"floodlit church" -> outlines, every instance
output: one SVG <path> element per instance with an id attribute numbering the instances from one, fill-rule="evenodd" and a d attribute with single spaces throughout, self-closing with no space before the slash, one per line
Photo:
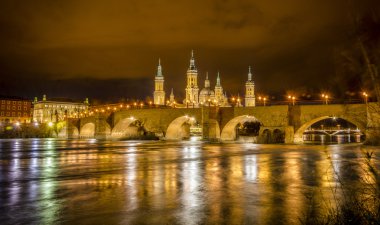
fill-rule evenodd
<path id="1" fill-rule="evenodd" d="M 157 72 L 155 76 L 154 104 L 159 106 L 160 105 L 166 105 L 174 107 L 199 107 L 203 105 L 210 106 L 214 106 L 227 107 L 231 106 L 228 101 L 227 95 L 223 90 L 222 86 L 219 72 L 217 73 L 216 84 L 213 90 L 211 88 L 209 77 L 207 72 L 204 87 L 199 92 L 198 81 L 198 71 L 195 65 L 194 52 L 191 52 L 190 64 L 188 69 L 186 73 L 187 79 L 187 83 L 185 91 L 186 95 L 183 101 L 183 105 L 178 105 L 174 97 L 173 88 L 171 92 L 170 99 L 165 102 L 164 79 L 160 59 L 158 65 Z M 245 86 L 246 86 L 245 104 L 246 107 L 251 107 L 255 106 L 254 82 L 253 83 L 252 77 L 251 68 L 249 67 L 248 79 Z"/>

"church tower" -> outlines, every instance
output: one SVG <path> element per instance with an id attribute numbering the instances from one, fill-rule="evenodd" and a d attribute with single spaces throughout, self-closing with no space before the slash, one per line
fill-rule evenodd
<path id="1" fill-rule="evenodd" d="M 154 104 L 157 105 L 165 105 L 165 101 L 164 82 L 164 78 L 162 74 L 162 68 L 160 62 L 160 58 L 159 61 L 157 71 L 157 73 L 155 77 L 155 83 L 154 100 Z"/>
<path id="2" fill-rule="evenodd" d="M 221 85 L 219 72 L 218 71 L 216 85 L 214 90 L 215 92 L 215 97 L 216 103 L 217 105 L 221 105 L 224 101 L 224 98 L 223 89 Z"/>
<path id="3" fill-rule="evenodd" d="M 197 70 L 195 66 L 195 62 L 193 52 L 192 50 L 191 54 L 190 65 L 187 71 L 187 78 L 186 95 L 186 99 L 184 100 L 184 104 L 193 104 L 197 107 L 198 107 L 199 99 L 198 94 L 199 96 L 199 89 L 197 83 L 197 77 L 198 75 Z"/>
<path id="4" fill-rule="evenodd" d="M 245 106 L 248 107 L 254 107 L 255 105 L 255 100 L 254 87 L 254 83 L 252 79 L 251 67 L 249 67 L 248 79 L 245 85 L 246 86 L 245 101 Z"/>

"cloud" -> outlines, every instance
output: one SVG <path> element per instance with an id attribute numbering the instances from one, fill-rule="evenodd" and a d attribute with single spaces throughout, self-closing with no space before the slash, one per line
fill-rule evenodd
<path id="1" fill-rule="evenodd" d="M 257 68 L 258 88 L 278 90 L 303 85 L 323 85 L 320 78 L 330 76 L 334 71 L 331 54 L 336 46 L 345 41 L 352 25 L 348 19 L 350 7 L 363 11 L 368 9 L 372 1 L 353 2 L 353 7 L 342 0 L 332 1 L 278 0 L 271 1 L 263 0 L 206 0 L 198 1 L 146 0 L 142 1 L 58 0 L 54 1 L 42 0 L 29 1 L 13 0 L 5 0 L 0 2 L 0 63 L 2 76 L 45 77 L 51 79 L 68 79 L 88 77 L 96 79 L 152 78 L 155 72 L 157 58 L 161 57 L 164 63 L 164 69 L 169 85 L 183 85 L 179 89 L 183 88 L 190 50 L 196 49 L 196 59 L 200 69 L 200 81 L 206 69 L 211 72 L 219 70 L 228 82 L 227 88 L 237 91 L 244 81 L 248 65 L 253 65 Z M 279 78 L 284 80 L 278 85 Z"/>

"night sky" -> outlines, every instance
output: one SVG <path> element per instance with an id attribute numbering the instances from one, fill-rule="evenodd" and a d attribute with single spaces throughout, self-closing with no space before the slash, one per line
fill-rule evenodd
<path id="1" fill-rule="evenodd" d="M 341 0 L 273 0 L 195 0 L 191 1 L 153 0 L 90 0 L 86 1 L 72 0 L 37 1 L 1 0 L 0 8 L 0 95 L 10 95 L 31 98 L 45 94 L 49 97 L 89 98 L 110 101 L 131 98 L 144 98 L 153 93 L 153 81 L 159 57 L 162 63 L 167 96 L 172 86 L 177 97 L 182 100 L 191 50 L 194 49 L 196 64 L 199 73 L 198 84 L 202 88 L 207 70 L 213 87 L 215 85 L 216 73 L 220 72 L 222 85 L 229 95 L 244 93 L 244 83 L 247 78 L 248 66 L 252 65 L 257 92 L 274 96 L 279 100 L 288 90 L 298 95 L 316 95 L 325 90 L 337 98 L 343 98 L 348 94 L 353 95 L 372 88 L 367 80 L 356 50 L 356 17 L 364 27 L 369 23 L 379 30 L 379 2 L 372 0 L 357 1 Z M 354 59 L 349 66 L 357 64 L 357 68 L 347 70 L 346 59 L 350 57 Z M 362 18 L 371 18 L 369 22 L 363 22 Z"/>

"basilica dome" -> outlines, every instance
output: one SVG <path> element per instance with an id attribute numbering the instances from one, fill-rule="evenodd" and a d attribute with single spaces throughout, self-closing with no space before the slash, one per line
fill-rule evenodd
<path id="1" fill-rule="evenodd" d="M 208 87 L 203 88 L 200 92 L 200 95 L 207 96 L 213 96 L 214 95 L 214 91 L 213 91 Z"/>

